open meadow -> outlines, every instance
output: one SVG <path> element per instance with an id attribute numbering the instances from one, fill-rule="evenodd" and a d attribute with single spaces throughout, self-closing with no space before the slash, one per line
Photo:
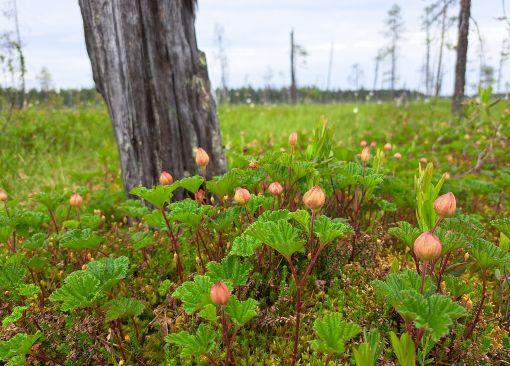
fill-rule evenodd
<path id="1" fill-rule="evenodd" d="M 85 106 L 68 109 L 56 106 L 35 106 L 0 117 L 0 180 L 2 207 L 0 211 L 0 288 L 2 292 L 0 358 L 10 365 L 37 364 L 74 365 L 190 365 L 200 364 L 277 365 L 297 363 L 301 365 L 416 365 L 437 364 L 501 365 L 510 363 L 510 278 L 510 216 L 510 109 L 506 99 L 495 103 L 489 96 L 468 102 L 466 119 L 450 123 L 449 104 L 442 101 L 414 102 L 400 106 L 390 103 L 251 106 L 220 105 L 219 119 L 228 161 L 227 174 L 204 181 L 207 160 L 198 152 L 196 174 L 179 180 L 163 173 L 156 187 L 134 187 L 128 200 L 123 191 L 117 151 L 105 106 Z M 186 199 L 174 202 L 171 196 L 179 191 Z"/>

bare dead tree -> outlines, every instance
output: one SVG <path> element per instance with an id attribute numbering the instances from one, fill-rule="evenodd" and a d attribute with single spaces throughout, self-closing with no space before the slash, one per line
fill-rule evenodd
<path id="1" fill-rule="evenodd" d="M 387 28 L 385 34 L 389 40 L 389 44 L 387 47 L 387 53 L 389 54 L 391 62 L 391 66 L 389 74 L 390 88 L 393 92 L 395 90 L 397 79 L 398 79 L 397 72 L 398 44 L 402 37 L 402 33 L 404 29 L 404 24 L 402 18 L 400 5 L 394 4 L 387 13 L 387 17 L 385 21 L 385 24 Z"/>
<path id="2" fill-rule="evenodd" d="M 386 54 L 386 53 L 384 49 L 379 49 L 377 53 L 377 55 L 374 59 L 374 65 L 375 63 L 374 72 L 374 76 L 372 88 L 372 91 L 375 91 L 377 87 L 378 79 L 379 74 L 380 64 L 383 60 Z"/>
<path id="3" fill-rule="evenodd" d="M 294 31 L 292 28 L 290 35 L 290 63 L 291 85 L 290 89 L 291 103 L 296 105 L 297 101 L 297 93 L 296 78 L 295 55 Z"/>
<path id="4" fill-rule="evenodd" d="M 353 88 L 355 90 L 359 90 L 362 80 L 364 74 L 361 65 L 358 63 L 356 63 L 351 66 L 351 72 L 348 78 L 348 80 L 350 84 Z"/>
<path id="5" fill-rule="evenodd" d="M 434 96 L 437 97 L 440 95 L 442 85 L 443 75 L 443 68 L 442 70 L 443 62 L 443 50 L 444 52 L 446 34 L 449 27 L 448 9 L 451 2 L 451 0 L 442 0 L 441 9 L 439 13 L 441 21 L 440 22 L 440 43 L 438 53 L 437 69 L 436 74 L 435 81 Z"/>
<path id="6" fill-rule="evenodd" d="M 228 59 L 226 51 L 225 42 L 225 31 L 223 26 L 217 23 L 216 22 L 214 30 L 214 34 L 216 46 L 216 54 L 215 54 L 220 66 L 221 76 L 221 85 L 220 102 L 228 103 Z"/>
<path id="7" fill-rule="evenodd" d="M 333 63 L 334 49 L 334 43 L 332 42 L 331 44 L 329 60 L 328 69 L 327 79 L 327 83 L 326 90 L 329 90 L 330 88 L 330 84 L 331 80 Z"/>
<path id="8" fill-rule="evenodd" d="M 468 44 L 471 0 L 460 0 L 460 9 L 458 21 L 458 38 L 456 48 L 457 58 L 456 56 L 455 76 L 454 91 L 452 99 L 452 106 L 451 110 L 453 116 L 462 116 L 462 108 L 461 108 L 464 97 L 466 78 L 466 69 Z"/>
<path id="9" fill-rule="evenodd" d="M 290 95 L 292 104 L 296 104 L 298 100 L 297 87 L 296 75 L 297 65 L 298 59 L 301 59 L 304 63 L 304 60 L 307 55 L 306 51 L 301 45 L 296 44 L 294 36 L 294 29 L 292 29 L 290 35 L 290 74 L 291 78 Z"/>
<path id="10" fill-rule="evenodd" d="M 105 100 L 110 114 L 118 146 L 124 185 L 126 192 L 136 185 L 154 186 L 162 170 L 167 170 L 177 179 L 192 175 L 197 172 L 194 155 L 196 147 L 202 147 L 209 153 L 210 160 L 207 170 L 208 177 L 224 173 L 226 166 L 214 100 L 210 87 L 205 56 L 197 47 L 194 23 L 196 6 L 194 0 L 168 1 L 138 0 L 79 0 L 87 49 L 91 62 L 96 87 Z"/>
<path id="11" fill-rule="evenodd" d="M 432 87 L 431 57 L 431 47 L 432 43 L 431 28 L 433 21 L 433 16 L 434 4 L 429 6 L 425 7 L 424 12 L 422 23 L 422 27 L 425 31 L 425 45 L 426 49 L 425 56 L 424 74 L 425 84 L 425 92 L 426 96 L 431 95 Z"/>

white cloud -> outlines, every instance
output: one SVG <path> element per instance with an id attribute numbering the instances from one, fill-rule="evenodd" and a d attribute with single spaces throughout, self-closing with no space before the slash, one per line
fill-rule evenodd
<path id="1" fill-rule="evenodd" d="M 352 64 L 359 63 L 364 71 L 365 86 L 370 85 L 373 78 L 374 58 L 378 49 L 384 46 L 383 21 L 393 1 L 371 0 L 348 1 L 334 0 L 242 0 L 200 0 L 196 26 L 199 45 L 208 55 L 210 77 L 214 85 L 218 85 L 220 77 L 219 65 L 215 58 L 214 27 L 217 22 L 225 28 L 229 63 L 229 83 L 233 86 L 243 85 L 247 80 L 253 85 L 263 85 L 268 66 L 274 71 L 273 83 L 280 85 L 288 82 L 289 30 L 294 27 L 297 42 L 304 46 L 309 53 L 306 67 L 298 68 L 298 80 L 301 85 L 321 83 L 324 87 L 329 60 L 330 46 L 334 43 L 334 61 L 332 73 L 332 86 L 344 88 L 348 87 L 347 79 Z M 92 82 L 90 66 L 85 48 L 81 18 L 77 1 L 61 0 L 18 0 L 22 35 L 26 48 L 29 84 L 36 85 L 35 76 L 43 66 L 48 67 L 57 86 L 62 87 L 90 86 Z M 424 47 L 424 35 L 420 27 L 422 11 L 426 4 L 423 0 L 400 1 L 406 30 L 400 48 L 399 71 L 401 85 L 419 89 L 422 77 L 419 71 L 423 63 Z M 494 19 L 502 13 L 500 0 L 488 0 L 481 2 L 473 2 L 472 14 L 478 23 L 485 43 L 486 61 L 494 67 L 498 63 L 501 41 L 506 35 L 504 24 Z M 477 37 L 473 26 L 470 37 L 469 68 L 469 82 L 476 81 L 478 70 L 478 50 Z M 445 51 L 445 92 L 450 92 L 452 88 L 455 57 L 452 51 Z M 456 42 L 456 24 L 447 36 L 451 44 Z M 451 15 L 457 15 L 457 6 L 451 11 Z M 434 64 L 437 51 L 433 50 Z"/>

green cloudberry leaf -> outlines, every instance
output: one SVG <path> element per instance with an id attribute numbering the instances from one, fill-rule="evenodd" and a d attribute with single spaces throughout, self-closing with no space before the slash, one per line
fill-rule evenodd
<path id="1" fill-rule="evenodd" d="M 207 274 L 213 283 L 220 281 L 225 282 L 230 282 L 234 286 L 241 286 L 245 284 L 253 267 L 248 261 L 242 262 L 237 256 L 228 256 L 221 261 L 221 263 L 213 262 L 209 262 L 207 265 L 208 272 Z"/>
<path id="2" fill-rule="evenodd" d="M 249 235 L 242 234 L 242 235 L 236 237 L 232 243 L 232 247 L 228 255 L 232 255 L 244 257 L 252 256 L 255 252 L 261 245 L 261 241 L 254 237 Z"/>
<path id="3" fill-rule="evenodd" d="M 318 351 L 329 353 L 334 353 L 343 354 L 346 342 L 360 333 L 361 329 L 358 324 L 349 323 L 343 320 L 341 313 L 331 313 L 320 319 L 316 319 L 313 326 L 317 338 L 311 342 L 312 348 Z"/>
<path id="4" fill-rule="evenodd" d="M 412 247 L 416 239 L 421 233 L 418 228 L 414 227 L 409 222 L 401 221 L 396 224 L 399 226 L 388 229 L 388 233 L 398 239 L 402 242 L 408 247 Z"/>
<path id="5" fill-rule="evenodd" d="M 14 336 L 8 340 L 0 341 L 0 360 L 8 361 L 6 365 L 13 366 L 21 366 L 25 365 L 26 354 L 27 355 L 34 344 L 40 337 L 41 333 L 37 332 L 36 334 L 32 335 L 28 335 L 24 333 L 19 333 Z"/>
<path id="6" fill-rule="evenodd" d="M 317 236 L 322 244 L 327 244 L 338 238 L 344 237 L 352 232 L 351 226 L 342 219 L 338 218 L 332 219 L 327 217 L 323 215 L 321 215 L 316 218 L 314 225 L 314 231 Z"/>
<path id="7" fill-rule="evenodd" d="M 77 250 L 89 249 L 93 249 L 97 247 L 100 243 L 102 238 L 93 232 L 90 228 L 81 230 L 79 229 L 75 229 L 63 232 L 60 237 L 59 244 L 60 248 L 67 248 Z"/>
<path id="8" fill-rule="evenodd" d="M 208 276 L 196 275 L 193 279 L 193 281 L 187 281 L 177 288 L 172 295 L 175 298 L 180 299 L 183 303 L 183 307 L 187 314 L 191 314 L 201 309 L 212 302 L 210 298 L 210 292 L 213 282 Z"/>
<path id="9" fill-rule="evenodd" d="M 218 333 L 211 328 L 203 324 L 200 324 L 195 334 L 193 334 L 187 331 L 183 331 L 176 333 L 170 334 L 165 338 L 166 342 L 176 345 L 182 348 L 181 355 L 185 357 L 192 356 L 198 357 L 204 355 L 211 353 L 214 349 L 216 345 L 216 340 L 218 337 Z"/>
<path id="10" fill-rule="evenodd" d="M 483 269 L 497 268 L 501 268 L 510 264 L 510 254 L 504 250 L 497 246 L 481 238 L 477 238 L 472 241 L 470 246 L 469 251 L 476 260 L 479 266 Z"/>
<path id="11" fill-rule="evenodd" d="M 129 259 L 124 256 L 116 258 L 111 257 L 93 261 L 87 264 L 86 272 L 94 276 L 100 283 L 100 289 L 105 292 L 110 290 L 122 279 L 126 277 L 129 266 Z"/>
<path id="12" fill-rule="evenodd" d="M 64 283 L 60 288 L 56 290 L 50 295 L 49 300 L 56 302 L 61 302 L 61 311 L 70 311 L 75 309 L 84 308 L 92 304 L 96 300 L 100 293 L 100 281 L 92 275 L 83 271 L 77 271 L 72 273 L 65 278 Z"/>
<path id="13" fill-rule="evenodd" d="M 2 320 L 2 326 L 5 327 L 15 322 L 20 319 L 23 315 L 23 313 L 27 308 L 28 310 L 28 306 L 15 306 L 12 311 L 11 314 L 6 317 Z"/>
<path id="14" fill-rule="evenodd" d="M 236 325 L 241 326 L 245 324 L 257 315 L 257 301 L 250 298 L 244 301 L 238 300 L 236 296 L 232 296 L 229 301 L 225 309 L 225 311 Z"/>
<path id="15" fill-rule="evenodd" d="M 111 300 L 105 304 L 106 314 L 106 321 L 110 321 L 115 320 L 121 318 L 126 318 L 137 317 L 143 312 L 145 308 L 144 304 L 140 301 L 136 299 L 132 298 L 121 297 Z"/>

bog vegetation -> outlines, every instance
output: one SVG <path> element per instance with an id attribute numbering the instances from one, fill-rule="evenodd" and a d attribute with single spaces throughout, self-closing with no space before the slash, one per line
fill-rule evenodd
<path id="1" fill-rule="evenodd" d="M 278 107 L 225 107 L 219 112 L 230 168 L 226 174 L 206 181 L 207 151 L 197 150 L 197 174 L 175 181 L 171 172 L 162 172 L 159 186 L 134 188 L 128 200 L 120 190 L 118 166 L 105 110 L 99 107 L 74 109 L 30 108 L 1 121 L 0 259 L 1 323 L 0 360 L 9 365 L 39 364 L 72 365 L 104 364 L 123 365 L 282 365 L 351 365 L 504 364 L 510 362 L 510 222 L 508 211 L 510 188 L 509 154 L 510 110 L 501 102 L 492 101 L 489 90 L 482 90 L 481 97 L 468 105 L 465 120 L 450 125 L 443 103 L 415 103 L 400 107 L 384 104 Z M 171 200 L 176 191 L 185 191 L 186 200 Z"/>

